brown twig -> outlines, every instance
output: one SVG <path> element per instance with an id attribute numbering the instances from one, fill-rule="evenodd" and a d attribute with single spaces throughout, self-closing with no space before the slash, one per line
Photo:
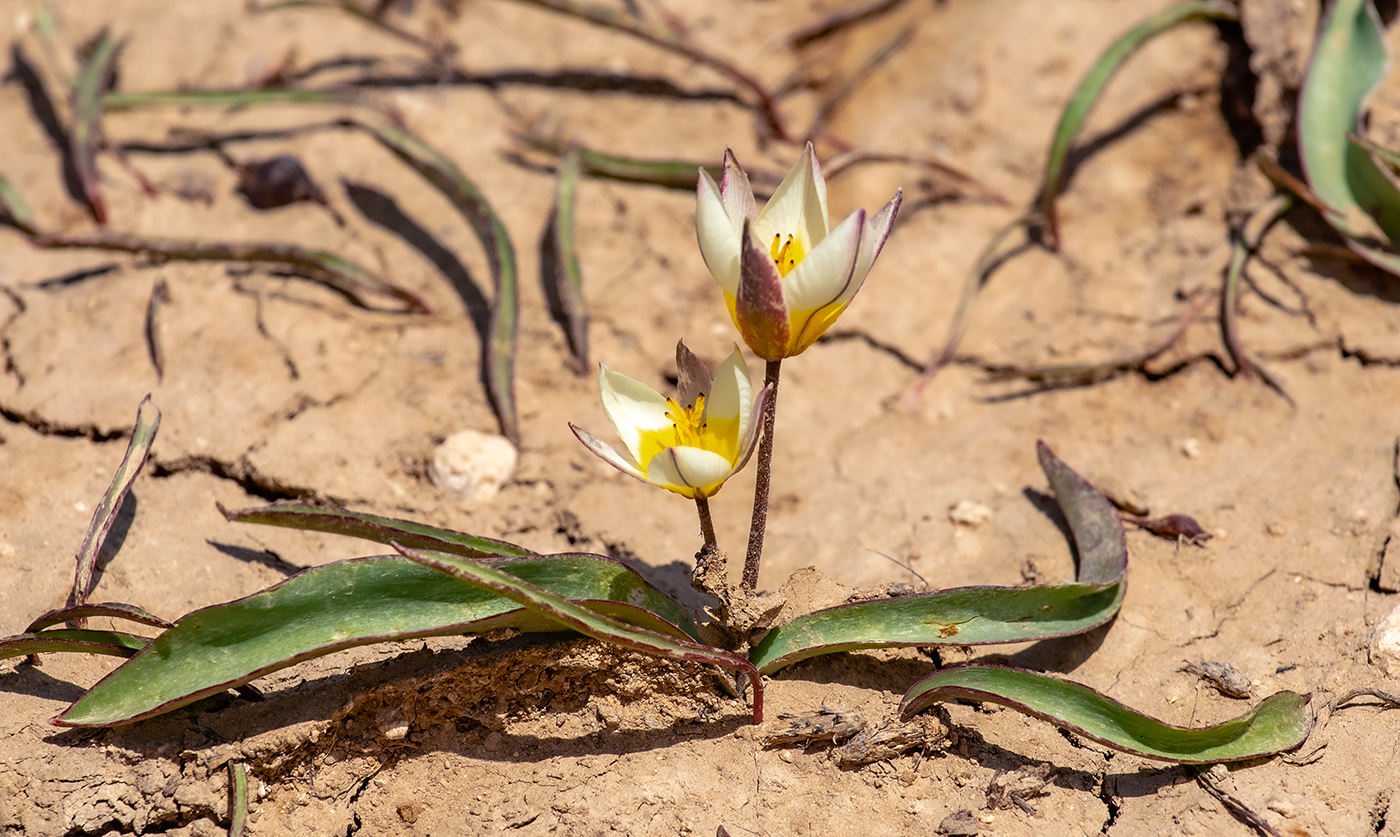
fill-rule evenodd
<path id="1" fill-rule="evenodd" d="M 1292 206 L 1292 196 L 1281 192 L 1253 213 L 1243 226 L 1231 232 L 1232 244 L 1231 257 L 1225 276 L 1220 309 L 1222 339 L 1235 367 L 1235 375 L 1246 378 L 1257 376 L 1292 405 L 1294 401 L 1277 378 L 1249 357 L 1244 348 L 1238 332 L 1237 315 L 1240 279 L 1249 258 L 1256 250 L 1269 230 Z"/>
<path id="2" fill-rule="evenodd" d="M 164 278 L 159 278 L 154 284 L 146 310 L 144 324 L 144 335 L 150 359 L 156 372 L 158 381 L 163 381 L 165 366 L 165 359 L 158 328 L 159 315 L 164 305 L 170 301 L 168 286 Z"/>
<path id="3" fill-rule="evenodd" d="M 1283 837 L 1283 835 L 1266 820 L 1224 789 L 1210 771 L 1202 771 L 1197 774 L 1197 781 L 1200 786 L 1218 800 L 1237 819 L 1265 837 Z"/>
<path id="4" fill-rule="evenodd" d="M 867 0 L 867 2 L 851 4 L 795 31 L 788 36 L 787 41 L 792 48 L 801 48 L 833 35 L 850 26 L 867 21 L 896 9 L 907 0 Z"/>
<path id="5" fill-rule="evenodd" d="M 1010 207 L 1012 203 L 1003 193 L 956 165 L 934 154 L 876 151 L 853 148 L 844 151 L 833 157 L 823 166 L 823 173 L 828 182 L 849 170 L 858 166 L 874 163 L 898 163 L 925 167 L 948 176 L 963 184 L 974 186 L 985 197 L 997 205 Z M 828 134 L 822 137 L 833 144 L 847 145 Z"/>
<path id="6" fill-rule="evenodd" d="M 879 68 L 909 43 L 915 32 L 915 28 L 904 28 L 883 44 L 861 63 L 854 71 L 844 78 L 832 93 L 821 102 L 808 131 L 808 139 L 813 139 L 822 134 L 827 123 L 850 98 L 857 88 Z"/>

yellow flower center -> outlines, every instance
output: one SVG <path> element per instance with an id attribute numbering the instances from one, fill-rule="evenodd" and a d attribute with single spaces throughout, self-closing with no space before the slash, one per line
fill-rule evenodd
<path id="1" fill-rule="evenodd" d="M 673 445 L 678 445 L 704 448 L 702 437 L 706 430 L 706 426 L 703 422 L 705 395 L 699 394 L 693 406 L 684 407 L 671 398 L 667 398 L 668 411 L 665 416 L 672 421 L 675 435 Z"/>
<path id="2" fill-rule="evenodd" d="M 770 251 L 781 276 L 786 276 L 803 258 L 805 254 L 801 241 L 792 235 L 784 237 L 779 234 L 775 234 Z"/>

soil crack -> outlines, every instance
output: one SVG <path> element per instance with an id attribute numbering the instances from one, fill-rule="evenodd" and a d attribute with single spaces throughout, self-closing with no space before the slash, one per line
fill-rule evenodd
<path id="1" fill-rule="evenodd" d="M 210 456 L 200 455 L 190 455 L 168 462 L 162 462 L 152 457 L 150 474 L 156 478 L 164 478 L 183 473 L 202 473 L 236 483 L 249 495 L 270 501 L 285 500 L 299 500 L 324 505 L 345 505 L 340 499 L 324 495 L 313 488 L 293 485 L 261 473 L 245 456 L 231 462 L 226 462 Z"/>

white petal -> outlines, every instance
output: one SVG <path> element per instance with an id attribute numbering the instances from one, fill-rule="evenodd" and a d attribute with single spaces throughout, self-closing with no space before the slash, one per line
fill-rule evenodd
<path id="1" fill-rule="evenodd" d="M 723 456 L 712 451 L 686 446 L 669 447 L 655 456 L 649 464 L 647 477 L 651 481 L 661 485 L 685 486 L 703 488 L 727 479 L 733 473 L 733 464 Z"/>
<path id="2" fill-rule="evenodd" d="M 589 450 L 609 464 L 621 471 L 640 480 L 647 481 L 645 477 L 636 464 L 620 454 L 604 442 L 586 431 L 570 423 L 570 428 L 576 436 Z"/>
<path id="3" fill-rule="evenodd" d="M 736 473 L 744 467 L 756 448 L 760 438 L 763 413 L 772 395 L 773 390 L 771 385 L 766 385 L 759 392 L 747 416 L 743 421 L 744 431 L 739 436 L 739 446 L 736 453 L 736 460 L 733 468 Z"/>
<path id="4" fill-rule="evenodd" d="M 789 312 L 795 314 L 816 309 L 844 297 L 848 299 L 859 285 L 853 281 L 853 270 L 860 249 L 865 227 L 864 210 L 857 210 L 832 232 L 830 236 L 807 255 L 783 280 L 783 293 Z"/>
<path id="5" fill-rule="evenodd" d="M 770 249 L 775 235 L 784 238 L 789 235 L 797 236 L 801 241 L 802 249 L 809 253 L 826 238 L 828 231 L 825 184 L 816 161 L 810 142 L 802 156 L 780 184 L 753 224 L 752 231 L 755 240 L 766 253 Z"/>
<path id="6" fill-rule="evenodd" d="M 752 388 L 745 360 L 740 350 L 736 347 L 729 357 L 718 367 L 713 377 L 712 388 L 706 403 L 705 420 L 715 419 L 728 420 L 739 418 L 739 436 L 742 440 L 747 427 L 747 415 L 752 402 Z"/>
<path id="7" fill-rule="evenodd" d="M 896 194 L 881 211 L 867 221 L 855 265 L 851 285 L 841 302 L 849 302 L 861 285 L 888 238 L 902 202 L 902 188 Z"/>
<path id="8" fill-rule="evenodd" d="M 697 189 L 697 204 L 696 217 L 697 237 L 702 256 L 709 270 L 726 293 L 736 294 L 740 275 L 740 237 L 742 233 L 743 217 L 733 218 L 726 207 L 724 199 L 709 173 L 701 169 Z"/>
<path id="9" fill-rule="evenodd" d="M 623 442 L 634 459 L 639 461 L 641 440 L 644 433 L 670 427 L 673 423 L 666 416 L 668 409 L 666 399 L 649 386 L 637 380 L 613 371 L 600 364 L 599 388 L 603 409 L 618 436 Z"/>

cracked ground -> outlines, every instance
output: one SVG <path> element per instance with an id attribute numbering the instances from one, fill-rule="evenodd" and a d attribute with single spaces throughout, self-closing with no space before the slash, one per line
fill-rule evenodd
<path id="1" fill-rule="evenodd" d="M 1231 372 L 1212 305 L 1153 363 L 1083 385 L 1048 388 L 999 374 L 1007 368 L 1096 363 L 1137 353 L 1168 335 L 1195 294 L 1218 292 L 1235 218 L 1252 187 L 1224 78 L 1241 35 L 1197 24 L 1154 41 L 1114 80 L 1083 136 L 1089 147 L 1061 198 L 1063 252 L 1027 248 L 1002 264 L 978 297 L 962 347 L 911 408 L 904 398 L 946 336 L 964 276 L 985 243 L 1032 199 L 1058 111 L 1096 53 L 1161 2 L 969 0 L 907 3 L 797 56 L 781 37 L 839 4 L 729 0 L 700 12 L 675 4 L 696 38 L 782 88 L 784 113 L 808 121 L 831 85 L 903 29 L 910 36 L 828 119 L 829 130 L 858 147 L 941 154 L 1010 198 L 1002 207 L 914 165 L 869 164 L 831 180 L 832 215 L 878 206 L 901 184 L 908 198 L 888 248 L 836 331 L 784 367 L 764 589 L 807 567 L 792 606 L 816 608 L 898 581 L 920 589 L 1072 578 L 1074 561 L 1056 523 L 1038 510 L 1037 438 L 1090 478 L 1127 487 L 1159 514 L 1191 514 L 1215 537 L 1200 547 L 1129 529 L 1129 591 L 1117 621 L 1085 637 L 1011 648 L 943 649 L 941 660 L 1000 660 L 1067 675 L 1163 720 L 1202 726 L 1245 709 L 1183 668 L 1199 660 L 1227 662 L 1250 681 L 1253 701 L 1284 688 L 1313 694 L 1316 706 L 1358 688 L 1396 689 L 1368 659 L 1372 628 L 1400 602 L 1371 581 L 1400 504 L 1394 468 L 1400 421 L 1400 284 L 1316 246 L 1320 224 L 1297 212 L 1271 231 L 1250 268 L 1239 314 L 1242 341 L 1291 398 Z M 164 416 L 152 455 L 119 519 L 94 599 L 136 603 L 167 619 L 266 587 L 303 568 L 376 551 L 355 541 L 228 523 L 218 511 L 293 497 L 412 518 L 551 551 L 584 549 L 636 560 L 660 587 L 698 605 L 687 579 L 698 536 L 690 505 L 610 471 L 575 443 L 566 422 L 605 431 L 592 374 L 576 375 L 539 283 L 539 244 L 554 195 L 554 174 L 508 153 L 524 123 L 555 127 L 592 148 L 641 157 L 717 161 L 727 145 L 751 168 L 781 173 L 794 151 L 756 140 L 754 118 L 720 75 L 631 39 L 508 1 L 421 4 L 403 25 L 436 29 L 461 45 L 462 78 L 376 90 L 479 185 L 502 217 L 520 255 L 522 308 L 517 380 L 523 443 L 515 476 L 494 501 L 465 508 L 426 477 L 435 446 L 460 428 L 497 429 L 480 380 L 480 322 L 492 275 L 477 240 L 449 203 L 369 138 L 330 128 L 226 144 L 234 160 L 298 155 L 346 223 L 312 202 L 259 213 L 235 194 L 236 172 L 209 150 L 153 152 L 180 130 L 253 133 L 330 122 L 340 106 L 132 109 L 105 117 L 106 141 L 162 191 L 152 198 L 110 153 L 100 159 L 113 230 L 142 235 L 293 241 L 351 258 L 428 300 L 430 317 L 368 311 L 311 282 L 238 265 L 159 263 L 104 252 L 39 250 L 0 226 L 0 617 L 8 634 L 66 600 L 77 549 L 148 391 Z M 0 662 L 0 834 L 225 834 L 227 760 L 247 762 L 254 787 L 250 834 L 692 834 L 930 833 L 951 813 L 970 810 L 982 834 L 1253 834 L 1190 770 L 1114 753 L 1007 710 L 949 705 L 950 738 L 882 762 L 842 769 L 827 748 L 771 749 L 700 671 L 649 662 L 589 642 L 438 640 L 368 647 L 302 664 L 261 680 L 262 704 L 222 696 L 126 729 L 77 733 L 46 723 L 115 663 L 50 654 L 39 667 Z M 594 359 L 664 389 L 678 337 L 713 363 L 738 339 L 695 247 L 693 193 L 588 178 L 580 189 L 577 221 Z M 108 24 L 128 40 L 120 60 L 122 90 L 234 87 L 272 71 L 292 49 L 297 66 L 373 56 L 373 70 L 390 78 L 422 58 L 413 45 L 323 9 L 250 14 L 242 0 L 174 7 L 151 0 L 79 0 L 61 5 L 74 44 Z M 1328 746 L 1308 765 L 1276 759 L 1234 767 L 1220 785 L 1283 834 L 1400 834 L 1400 714 L 1364 706 L 1331 715 L 1307 747 Z M 854 653 L 798 663 L 770 684 L 770 716 L 840 705 L 881 720 L 935 661 L 916 651 Z M 0 167 L 49 229 L 91 231 L 23 84 L 0 84 Z M 738 556 L 746 533 L 751 469 L 713 500 L 720 545 Z M 1390 80 L 1376 99 L 1372 133 L 1400 139 L 1400 82 Z M 158 280 L 170 289 L 156 329 L 166 362 L 158 378 L 144 337 L 147 303 Z M 1265 137 L 1281 132 L 1261 82 L 1254 112 Z M 985 523 L 959 526 L 948 511 L 965 500 L 986 508 Z M 16 40 L 24 15 L 0 18 L 5 43 Z"/>

